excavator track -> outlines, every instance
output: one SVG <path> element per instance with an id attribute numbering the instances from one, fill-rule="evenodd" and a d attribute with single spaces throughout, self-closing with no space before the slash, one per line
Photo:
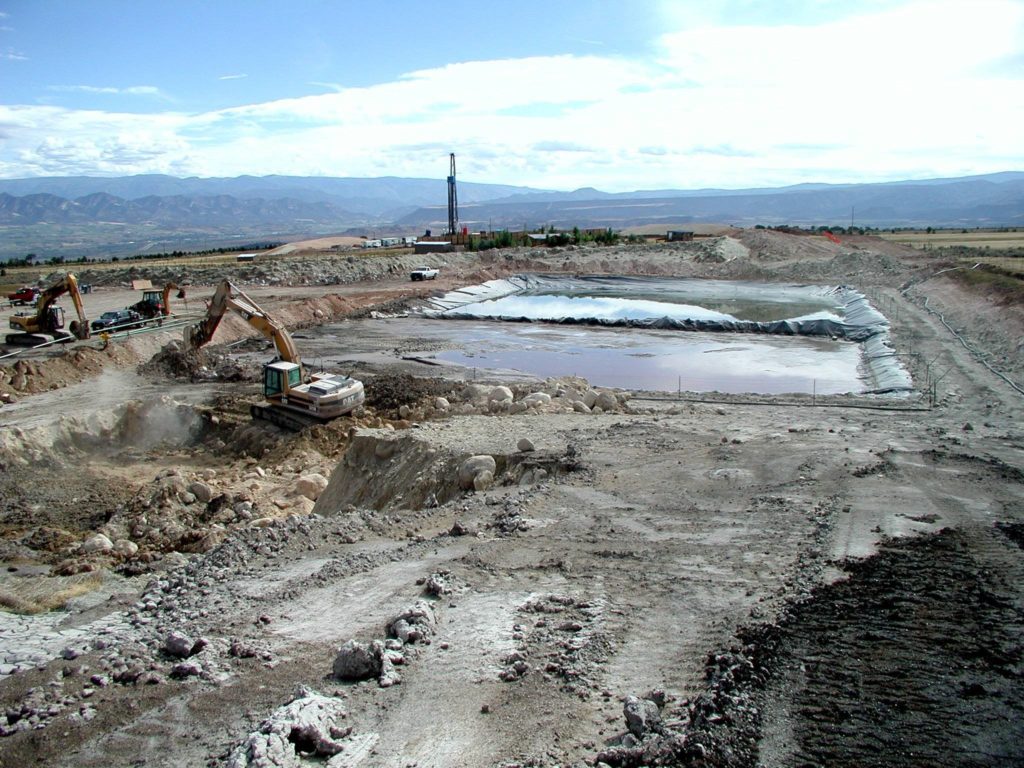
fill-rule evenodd
<path id="1" fill-rule="evenodd" d="M 11 346 L 28 347 L 32 347 L 50 343 L 66 343 L 75 341 L 75 337 L 69 334 L 20 333 L 8 334 L 5 339 L 5 344 Z"/>
<path id="2" fill-rule="evenodd" d="M 288 411 L 278 407 L 255 404 L 251 404 L 250 409 L 251 416 L 255 419 L 267 421 L 286 430 L 297 432 L 311 426 L 324 423 L 319 420 L 296 412 Z"/>

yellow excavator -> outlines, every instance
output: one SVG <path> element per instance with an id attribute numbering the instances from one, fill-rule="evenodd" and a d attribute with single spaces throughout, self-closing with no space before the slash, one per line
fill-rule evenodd
<path id="1" fill-rule="evenodd" d="M 69 342 L 76 339 L 82 340 L 90 338 L 90 326 L 85 314 L 83 304 L 76 277 L 69 272 L 56 283 L 43 291 L 37 299 L 34 312 L 14 314 L 10 319 L 10 327 L 19 332 L 6 335 L 6 343 L 10 345 L 23 346 L 33 346 L 53 342 Z M 64 309 L 54 303 L 65 293 L 69 294 L 75 307 L 78 319 L 71 321 L 67 331 L 63 330 L 65 323 Z"/>
<path id="2" fill-rule="evenodd" d="M 345 375 L 322 372 L 307 375 L 290 333 L 275 321 L 248 296 L 228 280 L 224 280 L 219 286 L 209 304 L 205 318 L 193 326 L 184 328 L 185 349 L 196 350 L 210 341 L 225 313 L 230 310 L 238 314 L 254 328 L 273 341 L 278 357 L 263 367 L 263 394 L 267 403 L 253 405 L 250 410 L 254 418 L 267 420 L 284 428 L 298 430 L 313 424 L 326 422 L 355 410 L 366 400 L 362 382 Z"/>

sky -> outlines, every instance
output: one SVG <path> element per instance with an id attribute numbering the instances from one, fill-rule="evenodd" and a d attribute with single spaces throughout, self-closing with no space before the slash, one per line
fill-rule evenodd
<path id="1" fill-rule="evenodd" d="M 376 0 L 0 0 L 0 178 L 160 173 L 183 177 L 265 175 L 444 178 L 455 152 L 459 180 L 564 190 L 592 187 L 606 191 L 770 187 L 802 183 L 850 183 L 950 177 L 1024 169 L 1024 0 L 776 0 L 511 0 Z"/>

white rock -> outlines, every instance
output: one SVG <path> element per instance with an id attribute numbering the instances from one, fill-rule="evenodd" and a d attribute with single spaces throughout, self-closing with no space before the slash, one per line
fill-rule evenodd
<path id="1" fill-rule="evenodd" d="M 460 465 L 458 477 L 460 486 L 464 489 L 470 489 L 474 488 L 474 481 L 477 475 L 485 471 L 490 473 L 493 481 L 493 474 L 496 470 L 496 463 L 493 457 L 489 455 L 477 455 L 468 458 Z"/>
<path id="2" fill-rule="evenodd" d="M 462 393 L 462 394 L 465 399 L 471 401 L 481 401 L 486 400 L 489 390 L 487 387 L 477 384 L 467 384 Z"/>
<path id="3" fill-rule="evenodd" d="M 449 401 L 446 398 L 438 396 L 440 397 L 435 398 L 434 405 L 435 409 L 445 411 L 449 409 L 450 405 Z"/>
<path id="4" fill-rule="evenodd" d="M 542 392 L 535 392 L 527 395 L 520 401 L 530 406 L 548 405 L 551 401 L 551 397 L 549 394 Z"/>
<path id="5" fill-rule="evenodd" d="M 326 488 L 329 480 L 319 473 L 311 473 L 300 477 L 296 482 L 294 488 L 295 493 L 313 501 L 315 501 Z"/>
<path id="6" fill-rule="evenodd" d="M 613 411 L 617 409 L 618 405 L 618 401 L 613 393 L 606 391 L 602 391 L 598 395 L 594 404 L 595 405 L 605 411 Z"/>
<path id="7" fill-rule="evenodd" d="M 496 386 L 488 394 L 487 398 L 488 402 L 505 401 L 511 402 L 513 399 L 513 394 L 510 388 L 503 386 Z"/>
<path id="8" fill-rule="evenodd" d="M 573 411 L 583 413 L 590 413 L 591 409 L 583 402 L 578 400 L 574 400 L 572 404 Z"/>
<path id="9" fill-rule="evenodd" d="M 119 539 L 114 544 L 114 550 L 119 554 L 126 557 L 130 557 L 136 554 L 139 548 L 137 544 L 127 539 Z"/>
<path id="10" fill-rule="evenodd" d="M 109 552 L 114 549 L 114 545 L 108 537 L 102 534 L 97 534 L 84 541 L 78 551 L 82 553 L 103 552 Z"/>
<path id="11" fill-rule="evenodd" d="M 473 488 L 477 491 L 484 491 L 490 488 L 493 484 L 494 480 L 493 472 L 485 470 L 476 474 L 473 480 Z"/>
<path id="12" fill-rule="evenodd" d="M 583 395 L 583 402 L 588 408 L 592 408 L 597 400 L 599 395 L 596 391 L 592 389 L 588 389 Z"/>

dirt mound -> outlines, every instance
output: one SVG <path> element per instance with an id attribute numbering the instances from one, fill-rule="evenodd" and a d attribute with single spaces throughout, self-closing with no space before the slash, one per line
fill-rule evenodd
<path id="1" fill-rule="evenodd" d="M 739 232 L 735 238 L 749 249 L 751 258 L 759 260 L 778 261 L 797 259 L 805 260 L 826 259 L 833 257 L 843 248 L 821 236 L 799 235 L 764 229 L 746 229 Z"/>
<path id="2" fill-rule="evenodd" d="M 411 406 L 425 399 L 439 396 L 453 399 L 458 387 L 450 381 L 437 378 L 422 378 L 404 374 L 396 375 L 381 375 L 365 378 L 364 383 L 366 390 L 366 405 L 375 409 L 383 414 L 393 414 L 396 418 L 400 406 Z"/>
<path id="3" fill-rule="evenodd" d="M 256 365 L 246 365 L 235 360 L 222 351 L 203 348 L 196 350 L 186 349 L 181 342 L 175 341 L 168 344 L 148 361 L 138 367 L 138 373 L 147 376 L 187 379 L 194 382 L 215 380 L 224 381 L 256 381 L 260 379 L 260 372 Z"/>

